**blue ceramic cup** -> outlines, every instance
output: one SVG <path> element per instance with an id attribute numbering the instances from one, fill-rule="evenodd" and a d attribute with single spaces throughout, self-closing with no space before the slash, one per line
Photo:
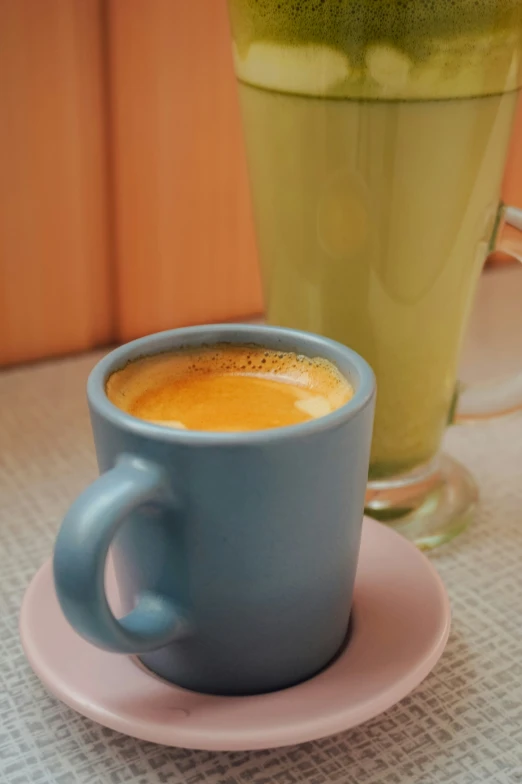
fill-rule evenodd
<path id="1" fill-rule="evenodd" d="M 217 325 L 174 330 L 139 339 L 114 350 L 96 365 L 88 380 L 88 402 L 101 476 L 74 502 L 59 531 L 54 552 L 54 575 L 57 594 L 64 614 L 76 631 L 93 644 L 116 653 L 138 655 L 145 666 L 167 680 L 194 691 L 227 695 L 255 694 L 283 688 L 311 677 L 329 663 L 342 646 L 347 633 L 359 547 L 372 431 L 375 390 L 373 371 L 360 356 L 340 344 L 315 335 L 282 328 L 244 325 Z M 356 393 L 348 403 L 327 416 L 301 424 L 261 431 L 226 433 L 176 430 L 143 421 L 121 411 L 108 400 L 104 386 L 109 375 L 136 358 L 179 348 L 217 343 L 247 344 L 328 359 L 349 379 Z M 110 547 L 124 616 L 115 619 L 105 595 L 104 571 Z"/>

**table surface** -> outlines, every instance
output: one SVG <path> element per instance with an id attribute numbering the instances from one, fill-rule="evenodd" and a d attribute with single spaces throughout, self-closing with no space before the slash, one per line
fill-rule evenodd
<path id="1" fill-rule="evenodd" d="M 0 383 L 0 781 L 10 784 L 182 784 L 293 784 L 299 782 L 356 784 L 475 784 L 514 784 L 522 779 L 522 415 L 448 431 L 445 448 L 469 467 L 480 485 L 481 501 L 473 526 L 450 545 L 430 557 L 448 586 L 453 612 L 453 627 L 447 649 L 433 672 L 415 692 L 380 717 L 344 734 L 291 748 L 250 753 L 208 753 L 166 748 L 128 738 L 85 719 L 47 694 L 24 658 L 16 626 L 24 589 L 41 563 L 49 556 L 59 523 L 70 502 L 97 474 L 84 395 L 85 378 L 100 353 L 3 371 Z M 516 367 L 522 359 L 522 268 L 487 273 L 482 280 L 463 361 L 465 376 L 482 376 Z"/>

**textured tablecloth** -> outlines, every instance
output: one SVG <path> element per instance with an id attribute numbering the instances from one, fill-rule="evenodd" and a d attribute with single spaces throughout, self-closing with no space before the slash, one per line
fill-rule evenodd
<path id="1" fill-rule="evenodd" d="M 199 784 L 284 784 L 324 782 L 398 784 L 475 784 L 514 784 L 522 780 L 522 415 L 482 425 L 454 428 L 447 436 L 447 449 L 469 467 L 479 482 L 482 500 L 473 526 L 452 544 L 431 557 L 448 587 L 453 609 L 453 628 L 448 646 L 437 668 L 413 694 L 372 722 L 337 736 L 287 749 L 249 753 L 207 753 L 165 748 L 120 735 L 83 718 L 47 694 L 24 658 L 17 631 L 19 607 L 28 581 L 51 551 L 56 530 L 68 505 L 97 473 L 84 395 L 85 378 L 100 354 L 91 355 L 5 371 L 0 376 L 0 781 L 10 784 L 157 784 Z M 520 361 L 522 270 L 492 273 L 483 282 L 465 364 L 482 374 L 484 363 L 493 365 L 501 354 L 507 362 Z M 502 338 L 495 348 L 493 335 Z"/>

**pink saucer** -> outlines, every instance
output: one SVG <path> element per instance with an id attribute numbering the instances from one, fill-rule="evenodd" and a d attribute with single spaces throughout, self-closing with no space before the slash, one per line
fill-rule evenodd
<path id="1" fill-rule="evenodd" d="M 329 668 L 311 680 L 288 690 L 249 698 L 213 697 L 186 691 L 149 674 L 131 658 L 98 650 L 78 636 L 65 621 L 55 595 L 50 561 L 45 564 L 33 579 L 23 601 L 20 622 L 22 644 L 32 668 L 50 692 L 78 712 L 109 728 L 144 740 L 166 745 L 209 750 L 247 750 L 283 746 L 309 741 L 351 728 L 386 710 L 413 690 L 433 668 L 445 647 L 450 627 L 450 611 L 447 593 L 434 567 L 413 545 L 386 527 L 366 518 L 364 525 L 360 559 L 355 589 L 353 633 L 348 647 Z M 115 596 L 114 576 L 109 574 L 109 595 Z"/>

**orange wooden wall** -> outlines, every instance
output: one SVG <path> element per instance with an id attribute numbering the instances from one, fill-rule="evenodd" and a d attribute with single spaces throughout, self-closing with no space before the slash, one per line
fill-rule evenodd
<path id="1" fill-rule="evenodd" d="M 503 185 L 503 198 L 506 203 L 512 206 L 522 208 L 522 91 L 518 97 L 517 113 L 508 158 L 508 164 L 506 168 Z"/>
<path id="2" fill-rule="evenodd" d="M 262 306 L 246 168 L 229 37 L 226 0 L 109 0 L 109 46 L 111 57 L 112 154 L 114 160 L 118 338 L 124 340 L 152 331 L 188 324 L 245 317 L 262 312 Z"/>
<path id="3" fill-rule="evenodd" d="M 508 205 L 522 208 L 522 91 L 518 97 L 517 111 L 504 179 L 502 189 L 502 199 Z M 488 259 L 490 267 L 516 263 L 513 257 L 502 252 L 496 252 Z M 517 232 L 510 228 L 505 229 L 505 238 L 510 240 L 514 248 L 520 248 L 520 238 Z"/>
<path id="4" fill-rule="evenodd" d="M 250 317 L 262 311 L 262 305 L 244 153 L 224 0 L 0 0 L 0 365 L 75 351 L 183 324 Z"/>
<path id="5" fill-rule="evenodd" d="M 100 0 L 0 0 L 0 365 L 79 350 L 106 342 L 112 337 L 106 170 L 104 72 Z"/>

